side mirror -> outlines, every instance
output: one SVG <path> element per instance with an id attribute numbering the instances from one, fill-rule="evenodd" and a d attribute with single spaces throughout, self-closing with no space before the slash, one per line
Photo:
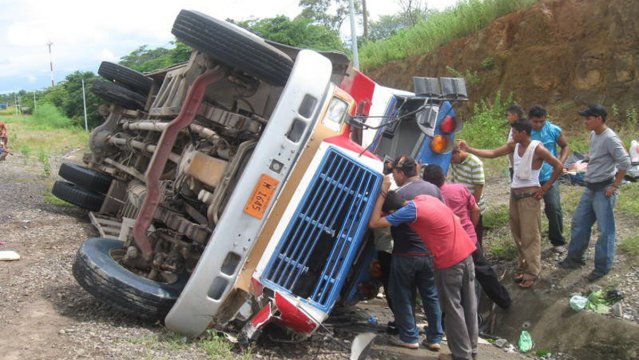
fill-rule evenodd
<path id="1" fill-rule="evenodd" d="M 420 130 L 425 134 L 429 136 L 434 136 L 439 110 L 439 106 L 435 105 L 427 105 L 417 112 L 415 116 L 417 124 Z"/>
<path id="2" fill-rule="evenodd" d="M 354 128 L 361 129 L 365 128 L 366 127 L 365 122 L 365 118 L 361 116 L 353 116 L 347 115 L 345 121 Z"/>

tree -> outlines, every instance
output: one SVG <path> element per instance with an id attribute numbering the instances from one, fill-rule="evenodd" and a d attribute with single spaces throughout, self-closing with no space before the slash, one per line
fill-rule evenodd
<path id="1" fill-rule="evenodd" d="M 159 47 L 154 49 L 150 49 L 145 45 L 141 46 L 122 58 L 119 63 L 120 64 L 141 72 L 146 72 L 164 68 L 182 62 L 187 61 L 190 55 L 192 48 L 178 41 L 175 41 L 170 43 L 176 47 L 169 49 Z"/>
<path id="2" fill-rule="evenodd" d="M 303 48 L 309 48 L 319 50 L 331 50 L 344 51 L 344 48 L 337 32 L 330 30 L 323 26 L 314 24 L 311 19 L 303 18 L 299 17 L 292 20 L 285 16 L 281 15 L 273 18 L 250 20 L 239 22 L 238 25 L 258 34 L 261 37 L 287 45 Z"/>
<path id="3" fill-rule="evenodd" d="M 369 24 L 369 40 L 378 40 L 385 39 L 395 34 L 399 30 L 407 27 L 405 19 L 402 15 L 398 14 L 394 15 L 386 15 L 380 16 L 378 20 L 374 21 Z"/>
<path id="4" fill-rule="evenodd" d="M 349 0 L 300 0 L 299 5 L 302 9 L 302 12 L 299 17 L 310 19 L 317 23 L 325 26 L 334 31 L 338 32 L 347 16 L 349 16 L 350 9 Z M 361 0 L 353 0 L 356 15 L 361 15 L 362 11 Z"/>
<path id="5" fill-rule="evenodd" d="M 430 13 L 429 9 L 427 8 L 427 4 L 422 5 L 422 0 L 398 0 L 399 5 L 402 9 L 401 13 L 400 13 L 408 27 L 413 27 L 419 22 L 425 19 Z"/>
<path id="6" fill-rule="evenodd" d="M 46 89 L 39 98 L 38 103 L 49 103 L 55 106 L 77 126 L 84 127 L 84 113 L 82 89 L 82 80 L 84 80 L 86 97 L 87 111 L 87 123 L 91 128 L 101 124 L 103 120 L 99 115 L 97 111 L 98 107 L 103 101 L 93 94 L 91 90 L 92 83 L 98 76 L 89 71 L 85 72 L 76 71 L 68 75 L 65 79 L 54 86 Z"/>

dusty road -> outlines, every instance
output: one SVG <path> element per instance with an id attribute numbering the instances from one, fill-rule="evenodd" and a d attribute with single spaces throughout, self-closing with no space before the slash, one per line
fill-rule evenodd
<path id="1" fill-rule="evenodd" d="M 77 249 L 84 240 L 97 234 L 84 211 L 74 207 L 46 204 L 44 196 L 57 176 L 44 177 L 41 163 L 27 162 L 17 154 L 0 164 L 0 216 L 1 250 L 16 250 L 22 257 L 17 261 L 0 261 L 0 360 L 37 359 L 204 359 L 217 357 L 208 355 L 197 342 L 188 341 L 168 331 L 160 324 L 148 324 L 125 316 L 103 304 L 83 290 L 76 282 L 71 273 L 72 262 Z M 249 357 L 263 359 L 345 359 L 350 356 L 345 348 L 357 332 L 371 331 L 380 333 L 369 356 L 375 359 L 436 359 L 438 354 L 422 350 L 403 350 L 388 345 L 384 327 L 389 315 L 383 300 L 362 304 L 346 315 L 342 314 L 327 325 L 343 345 L 337 344 L 322 329 L 309 340 L 298 343 L 284 343 L 266 333 L 253 348 Z M 515 359 L 523 357 L 517 354 L 509 354 L 490 345 L 481 345 L 481 359 Z M 371 312 L 379 317 L 379 324 L 376 328 L 367 324 L 366 317 Z M 57 159 L 52 165 L 55 174 L 60 163 Z"/>

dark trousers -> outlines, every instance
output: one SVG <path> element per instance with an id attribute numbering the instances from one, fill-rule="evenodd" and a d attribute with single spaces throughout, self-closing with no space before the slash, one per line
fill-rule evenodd
<path id="1" fill-rule="evenodd" d="M 477 243 L 480 248 L 483 249 L 483 235 L 484 231 L 483 222 L 483 217 L 484 216 L 480 215 L 478 223 L 474 226 L 477 238 Z"/>
<path id="2" fill-rule="evenodd" d="M 392 255 L 390 253 L 383 251 L 378 251 L 377 256 L 380 266 L 382 273 L 381 281 L 386 299 L 388 305 L 391 311 L 393 311 L 392 300 L 389 293 L 389 281 Z"/>
<path id="3" fill-rule="evenodd" d="M 475 277 L 488 297 L 496 304 L 503 309 L 510 307 L 511 303 L 511 298 L 506 288 L 500 284 L 496 273 L 484 256 L 480 247 L 478 247 L 472 254 L 473 261 L 475 266 Z"/>

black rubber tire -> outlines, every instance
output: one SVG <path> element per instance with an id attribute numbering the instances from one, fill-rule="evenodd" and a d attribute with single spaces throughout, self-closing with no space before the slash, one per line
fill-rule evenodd
<path id="1" fill-rule="evenodd" d="M 103 99 L 126 108 L 135 110 L 144 109 L 146 102 L 146 97 L 117 84 L 110 82 L 100 80 L 96 80 L 93 82 L 92 89 L 93 93 Z"/>
<path id="2" fill-rule="evenodd" d="M 243 71 L 276 86 L 281 86 L 285 85 L 292 69 L 293 63 L 290 57 L 274 47 L 268 44 L 261 38 L 235 25 L 206 15 L 195 11 L 187 10 L 181 10 L 174 23 L 172 31 L 176 38 L 190 46 L 207 54 L 224 65 Z"/>
<path id="3" fill-rule="evenodd" d="M 124 242 L 115 239 L 103 238 L 92 238 L 85 241 L 78 251 L 72 269 L 74 277 L 83 288 L 99 300 L 123 312 L 142 319 L 151 320 L 163 320 L 179 296 L 185 285 L 188 277 L 182 276 L 173 285 L 149 280 L 133 273 L 120 265 L 111 255 L 111 250 L 124 248 Z"/>
<path id="4" fill-rule="evenodd" d="M 98 70 L 98 74 L 104 78 L 119 84 L 144 96 L 147 96 L 153 83 L 152 79 L 137 71 L 115 63 L 103 61 Z"/>
<path id="5" fill-rule="evenodd" d="M 105 198 L 104 195 L 87 190 L 72 183 L 65 181 L 56 181 L 52 189 L 52 194 L 60 199 L 87 210 L 92 211 L 99 211 Z"/>
<path id="6" fill-rule="evenodd" d="M 65 163 L 67 162 L 61 164 L 58 174 L 64 179 L 77 185 L 87 190 L 99 193 L 106 194 L 110 187 L 113 178 L 110 176 L 89 168 L 73 163 Z"/>

